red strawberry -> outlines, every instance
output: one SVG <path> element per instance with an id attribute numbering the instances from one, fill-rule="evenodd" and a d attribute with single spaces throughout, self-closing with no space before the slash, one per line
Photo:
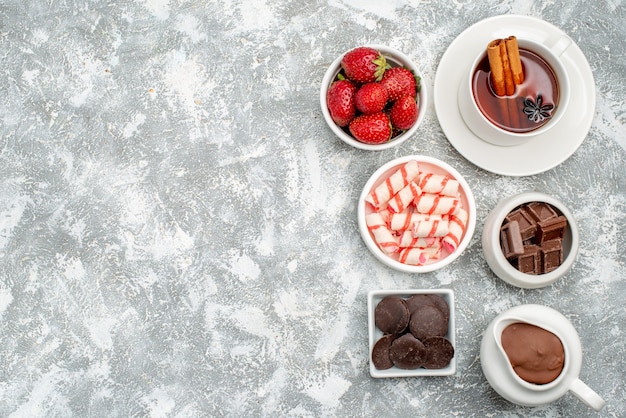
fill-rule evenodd
<path id="1" fill-rule="evenodd" d="M 381 84 L 375 82 L 373 83 L 368 83 L 361 86 L 357 91 L 355 95 L 355 103 L 357 110 L 365 114 L 371 114 L 381 112 L 386 105 L 388 96 L 387 91 Z"/>
<path id="2" fill-rule="evenodd" d="M 389 67 L 384 56 L 378 51 L 372 48 L 371 47 L 358 47 L 346 53 L 341 61 L 341 65 L 348 79 L 360 84 L 372 82 L 381 80 L 385 71 Z"/>
<path id="3" fill-rule="evenodd" d="M 353 83 L 348 80 L 342 79 L 344 80 L 338 80 L 332 83 L 327 92 L 326 99 L 328 109 L 334 122 L 341 127 L 346 127 L 355 116 L 356 111 L 354 98 L 357 88 Z"/>
<path id="4" fill-rule="evenodd" d="M 393 127 L 402 130 L 408 130 L 414 125 L 418 117 L 418 110 L 415 98 L 409 95 L 403 95 L 391 107 L 389 115 Z"/>
<path id="5" fill-rule="evenodd" d="M 391 138 L 392 128 L 389 119 L 385 113 L 380 112 L 375 114 L 358 116 L 349 124 L 349 129 L 351 133 L 358 141 L 369 144 L 378 144 L 386 142 Z"/>
<path id="6" fill-rule="evenodd" d="M 409 95 L 416 98 L 417 90 L 417 82 L 413 73 L 408 69 L 401 67 L 395 67 L 386 71 L 381 79 L 381 83 L 387 90 L 390 101 L 394 101 L 404 95 Z"/>

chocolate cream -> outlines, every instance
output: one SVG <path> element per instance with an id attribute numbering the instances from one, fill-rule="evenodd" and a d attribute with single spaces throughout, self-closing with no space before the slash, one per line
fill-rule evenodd
<path id="1" fill-rule="evenodd" d="M 564 350 L 561 340 L 551 332 L 537 326 L 525 323 L 513 323 L 504 329 L 501 336 L 501 344 L 514 370 L 520 378 L 528 382 L 538 384 L 544 384 L 554 381 L 560 374 L 564 365 Z"/>

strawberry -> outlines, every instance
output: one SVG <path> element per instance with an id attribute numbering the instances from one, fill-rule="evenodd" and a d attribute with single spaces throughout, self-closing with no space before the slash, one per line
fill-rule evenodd
<path id="1" fill-rule="evenodd" d="M 349 129 L 351 133 L 358 141 L 369 144 L 378 144 L 386 142 L 391 138 L 392 128 L 389 119 L 385 113 L 381 112 L 369 115 L 360 115 L 353 119 L 349 126 Z"/>
<path id="2" fill-rule="evenodd" d="M 346 53 L 342 59 L 341 64 L 347 78 L 356 83 L 362 84 L 381 80 L 385 71 L 389 67 L 384 56 L 378 51 L 369 47 L 362 46 L 354 49 Z"/>
<path id="3" fill-rule="evenodd" d="M 401 67 L 394 67 L 385 72 L 380 82 L 387 90 L 390 101 L 394 101 L 404 95 L 409 95 L 416 98 L 417 90 L 417 80 L 413 73 L 408 69 Z"/>
<path id="4" fill-rule="evenodd" d="M 356 111 L 354 98 L 357 88 L 353 83 L 345 79 L 341 79 L 332 83 L 327 92 L 326 99 L 328 109 L 334 122 L 341 127 L 346 127 L 355 116 Z"/>
<path id="5" fill-rule="evenodd" d="M 394 102 L 390 110 L 389 115 L 393 127 L 402 130 L 408 130 L 414 125 L 418 117 L 418 108 L 414 97 L 409 95 L 404 95 Z"/>
<path id="6" fill-rule="evenodd" d="M 362 85 L 357 91 L 355 95 L 355 103 L 357 110 L 364 114 L 371 114 L 381 112 L 386 105 L 388 96 L 387 91 L 381 84 L 375 82 Z"/>

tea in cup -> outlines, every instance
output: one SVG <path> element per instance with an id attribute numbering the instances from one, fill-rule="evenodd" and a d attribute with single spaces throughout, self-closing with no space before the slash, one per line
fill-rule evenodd
<path id="1" fill-rule="evenodd" d="M 570 98 L 570 87 L 568 74 L 560 57 L 573 42 L 566 35 L 550 45 L 527 39 L 518 39 L 513 36 L 508 38 L 495 40 L 489 43 L 473 62 L 465 79 L 461 82 L 458 95 L 458 101 L 461 114 L 468 127 L 480 138 L 495 145 L 508 146 L 520 144 L 537 135 L 545 133 L 552 127 L 556 125 L 567 109 Z"/>

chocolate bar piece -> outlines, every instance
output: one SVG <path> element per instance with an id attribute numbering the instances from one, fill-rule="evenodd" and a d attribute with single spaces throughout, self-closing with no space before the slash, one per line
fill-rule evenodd
<path id="1" fill-rule="evenodd" d="M 506 258 L 511 258 L 524 254 L 524 246 L 518 221 L 512 221 L 501 226 L 501 247 Z"/>
<path id="2" fill-rule="evenodd" d="M 564 259 L 562 244 L 563 237 L 567 226 L 567 218 L 563 216 L 550 204 L 543 202 L 531 202 L 516 208 L 507 215 L 500 229 L 500 238 L 502 251 L 511 264 L 521 272 L 529 274 L 543 274 L 554 270 L 562 264 Z M 522 252 L 519 247 L 521 243 L 523 250 Z"/>
<path id="3" fill-rule="evenodd" d="M 532 202 L 527 205 L 527 213 L 534 218 L 536 222 L 541 222 L 550 219 L 555 218 L 559 216 L 556 212 L 552 206 L 544 202 Z"/>
<path id="4" fill-rule="evenodd" d="M 547 273 L 554 270 L 560 266 L 563 261 L 562 240 L 558 238 L 546 241 L 542 244 L 540 248 L 541 260 L 541 273 Z"/>
<path id="5" fill-rule="evenodd" d="M 538 222 L 535 236 L 536 244 L 541 245 L 546 241 L 559 238 L 562 239 L 564 234 L 565 229 L 567 225 L 567 220 L 565 216 L 558 216 L 558 217 L 549 219 L 544 221 Z"/>
<path id="6" fill-rule="evenodd" d="M 524 247 L 524 254 L 519 256 L 517 260 L 517 267 L 520 272 L 528 274 L 540 274 L 540 257 L 539 246 L 535 245 L 529 245 Z"/>
<path id="7" fill-rule="evenodd" d="M 535 236 L 537 227 L 536 222 L 523 206 L 509 213 L 504 219 L 508 222 L 517 221 L 519 225 L 521 235 L 523 240 L 527 240 Z"/>

